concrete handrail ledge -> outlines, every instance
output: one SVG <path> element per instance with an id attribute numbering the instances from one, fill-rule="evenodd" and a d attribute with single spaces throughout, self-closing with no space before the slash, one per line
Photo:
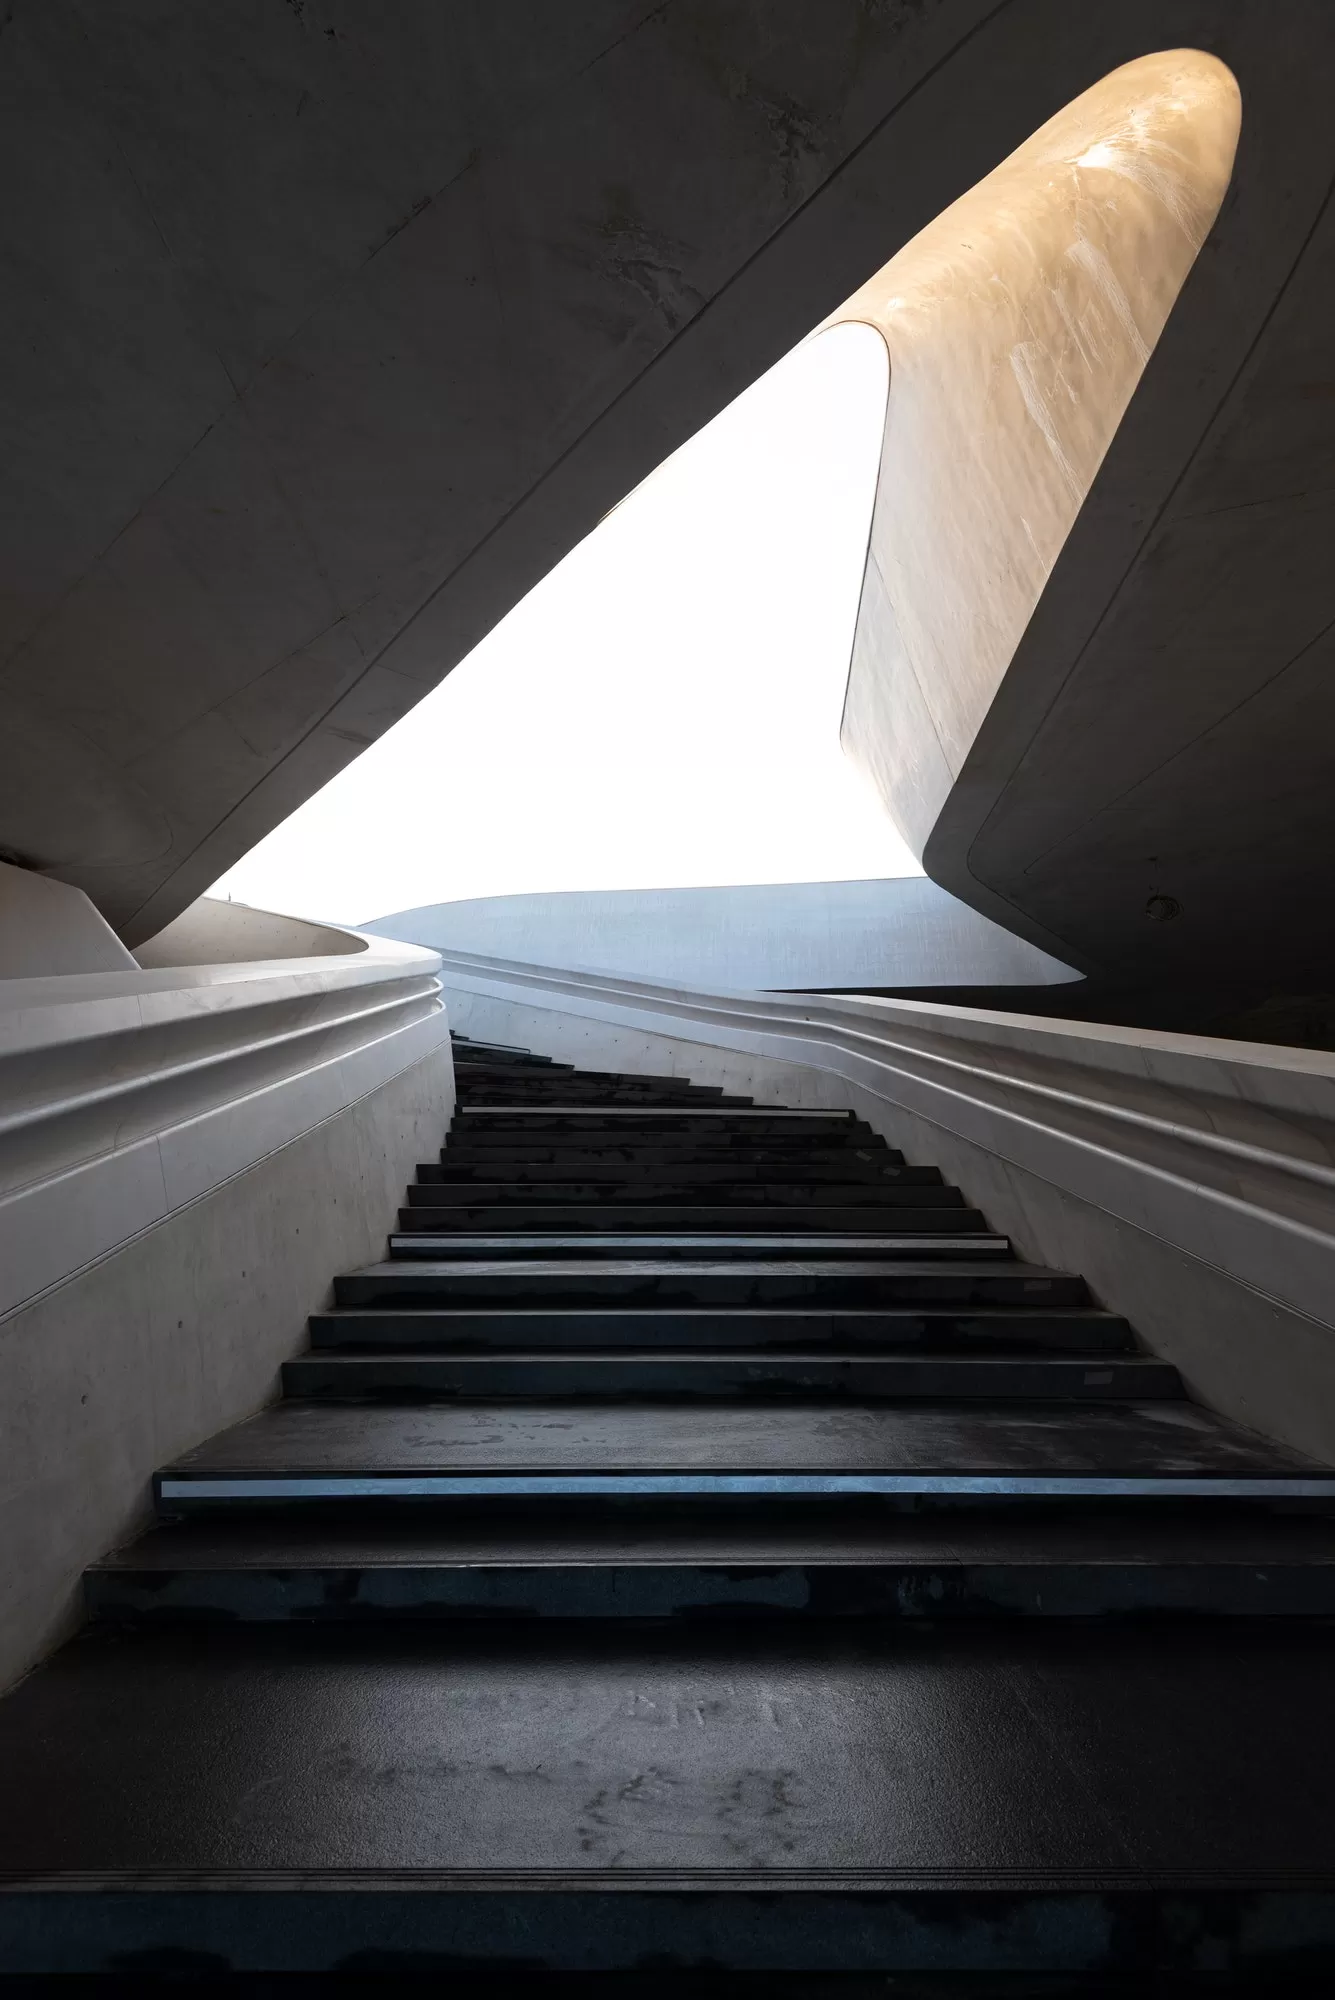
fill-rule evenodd
<path id="1" fill-rule="evenodd" d="M 658 1033 L 797 1063 L 840 1078 L 1146 1232 L 1255 1291 L 1323 1324 L 1331 1323 L 1335 1280 L 1335 1058 L 1326 1053 L 879 998 L 712 993 L 445 951 L 441 955 L 446 988 L 508 996 Z"/>
<path id="2" fill-rule="evenodd" d="M 325 1121 L 449 1041 L 436 952 L 344 931 L 339 952 L 326 956 L 0 980 L 0 1315 L 15 1310 Z"/>

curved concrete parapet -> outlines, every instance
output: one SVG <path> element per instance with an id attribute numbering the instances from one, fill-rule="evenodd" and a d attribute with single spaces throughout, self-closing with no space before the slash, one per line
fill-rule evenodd
<path id="1" fill-rule="evenodd" d="M 842 730 L 845 748 L 868 773 L 920 858 L 1228 185 L 1239 134 L 1240 94 L 1231 72 L 1212 56 L 1190 49 L 1150 55 L 1116 70 L 1065 108 L 901 250 L 830 322 L 865 321 L 884 334 L 892 363 L 883 448 Z"/>
<path id="2" fill-rule="evenodd" d="M 1241 1422 L 1329 1460 L 1335 1447 L 1335 1055 L 890 999 L 731 992 L 572 971 L 445 951 L 442 972 L 455 1028 L 474 1037 L 518 1044 L 589 1067 L 685 1075 L 772 1102 L 852 1108 L 910 1157 L 936 1163 L 1031 1261 L 1084 1272 L 1100 1302 L 1126 1314 L 1152 1349 L 1179 1367 L 1193 1394 Z"/>
<path id="3" fill-rule="evenodd" d="M 439 1147 L 453 1109 L 453 1073 L 437 955 L 412 946 L 340 933 L 340 949 L 316 956 L 0 980 L 0 1447 L 5 1503 L 0 1512 L 0 1686 L 66 1633 L 78 1615 L 80 1570 L 144 1518 L 153 1466 L 262 1405 L 275 1390 L 280 1364 L 302 1344 L 307 1314 L 324 1301 L 333 1269 L 378 1255 L 414 1161 Z"/>
<path id="4" fill-rule="evenodd" d="M 365 927 L 377 935 L 403 937 L 435 949 L 473 951 L 647 978 L 735 988 L 830 989 L 1044 986 L 1076 980 L 1079 974 L 984 918 L 921 876 L 884 880 L 529 894 L 464 900 L 393 913 Z"/>
<path id="5" fill-rule="evenodd" d="M 0 1316 L 179 1211 L 449 1042 L 435 952 L 344 932 L 349 955 L 0 980 Z"/>

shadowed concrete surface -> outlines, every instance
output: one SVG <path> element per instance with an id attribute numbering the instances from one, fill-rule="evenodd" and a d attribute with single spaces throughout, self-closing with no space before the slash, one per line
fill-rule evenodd
<path id="1" fill-rule="evenodd" d="M 586 891 L 479 898 L 393 913 L 363 927 L 371 933 L 439 948 L 560 966 L 629 973 L 643 978 L 737 989 L 846 989 L 1067 984 L 1079 976 L 919 877 L 886 880 L 620 891 Z"/>

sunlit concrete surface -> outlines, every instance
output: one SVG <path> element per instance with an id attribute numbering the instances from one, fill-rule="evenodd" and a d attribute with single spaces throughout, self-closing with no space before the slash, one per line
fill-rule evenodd
<path id="1" fill-rule="evenodd" d="M 1238 84 L 1222 63 L 1198 51 L 1177 50 L 1128 64 L 1080 96 L 903 249 L 837 315 L 876 325 L 887 341 L 892 373 L 877 494 L 843 725 L 845 746 L 870 774 L 920 857 L 1140 376 L 1216 214 L 1231 174 L 1241 118 Z"/>
<path id="2" fill-rule="evenodd" d="M 1227 199 L 925 851 L 928 872 L 1002 922 L 1094 954 L 1100 924 L 1115 925 L 1116 947 L 1200 962 L 1206 935 L 1274 939 L 1273 907 L 1255 885 L 1289 863 L 1292 888 L 1327 829 L 1314 776 L 1268 746 L 1298 726 L 1298 765 L 1325 738 L 1319 646 L 1296 709 L 1277 682 L 1324 625 L 1326 402 L 1318 395 L 1325 278 L 1321 216 L 1335 151 L 1324 86 L 1335 21 L 1316 0 L 1291 0 L 1281 36 L 1263 0 L 1139 0 L 1073 14 L 1063 0 L 961 1 L 870 14 L 853 0 L 791 0 L 757 39 L 752 14 L 593 0 L 572 9 L 382 10 L 359 24 L 277 5 L 248 21 L 243 59 L 228 10 L 180 10 L 151 34 L 138 15 L 70 0 L 20 0 L 7 27 L 2 132 L 15 199 L 0 247 L 0 273 L 13 306 L 3 363 L 9 518 L 0 676 L 7 730 L 0 841 L 20 859 L 84 887 L 131 946 L 155 932 L 432 685 L 640 478 L 1083 90 L 1148 51 L 1200 47 L 1238 80 L 1245 134 Z M 1223 764 L 1181 786 L 1156 772 L 1219 725 Z M 1042 782 L 1030 746 L 1041 714 L 1058 775 L 1097 755 L 1077 787 Z M 1235 847 L 1200 830 L 1238 796 L 1261 801 Z M 1131 570 L 1135 627 L 1106 659 L 1109 602 Z M 1150 936 L 1142 913 L 1152 886 L 1179 900 L 1191 923 Z M 1150 840 L 1119 832 L 1117 801 L 1141 784 Z M 1173 511 L 1143 564 L 1137 551 L 1171 493 Z M 1257 726 L 1222 719 L 1265 689 Z M 1034 797 L 1009 789 L 1021 759 Z"/>
<path id="3" fill-rule="evenodd" d="M 734 989 L 1058 985 L 1079 975 L 987 921 L 919 876 L 891 880 L 511 896 L 476 899 L 402 911 L 365 926 L 372 933 L 451 950 Z"/>

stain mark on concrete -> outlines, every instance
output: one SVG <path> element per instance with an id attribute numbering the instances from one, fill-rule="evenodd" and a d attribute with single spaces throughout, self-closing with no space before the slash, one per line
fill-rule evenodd
<path id="1" fill-rule="evenodd" d="M 686 266 L 691 254 L 690 246 L 646 222 L 638 212 L 629 190 L 615 185 L 607 189 L 603 214 L 589 227 L 600 248 L 594 260 L 576 259 L 580 262 L 592 261 L 598 271 L 636 294 L 673 334 L 686 324 L 705 303 L 704 295 L 685 277 Z"/>

